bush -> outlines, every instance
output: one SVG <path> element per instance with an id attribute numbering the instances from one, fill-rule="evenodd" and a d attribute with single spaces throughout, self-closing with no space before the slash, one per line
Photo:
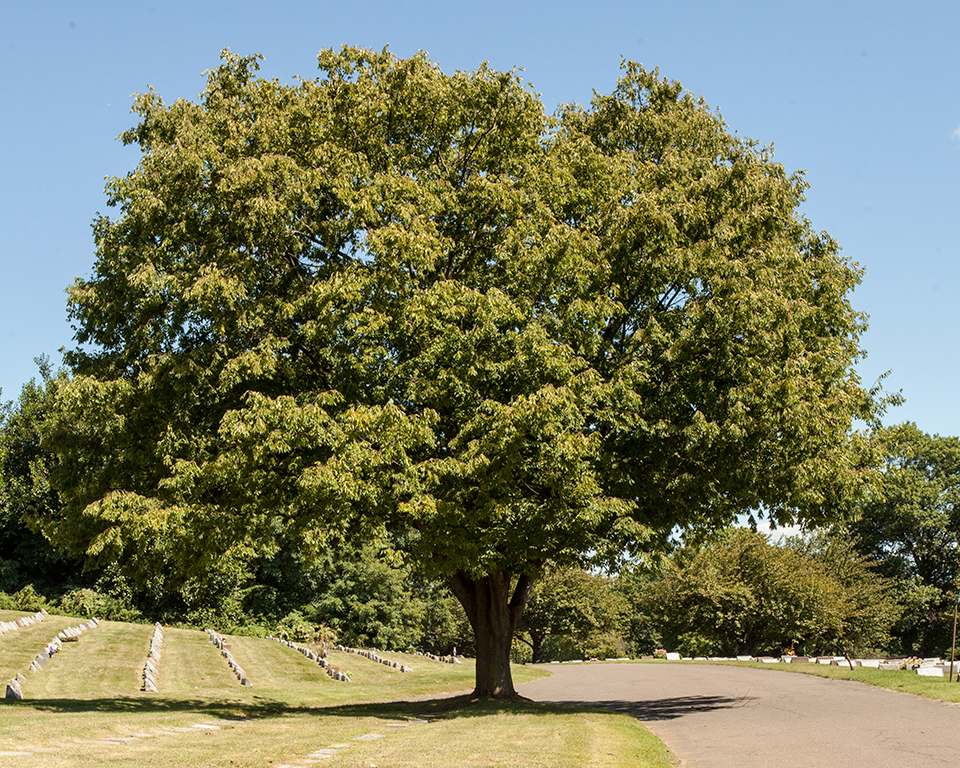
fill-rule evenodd
<path id="1" fill-rule="evenodd" d="M 275 626 L 272 633 L 281 639 L 301 643 L 315 643 L 329 645 L 336 643 L 337 639 L 336 632 L 323 623 L 316 623 L 312 621 L 301 610 L 291 612 L 282 618 Z"/>
<path id="2" fill-rule="evenodd" d="M 16 610 L 31 612 L 39 611 L 42 609 L 48 609 L 50 605 L 47 599 L 36 591 L 32 584 L 28 584 L 13 595 L 13 603 Z"/>
<path id="3" fill-rule="evenodd" d="M 142 619 L 141 614 L 127 602 L 115 596 L 104 594 L 88 588 L 79 588 L 70 591 L 63 595 L 56 603 L 57 610 L 64 615 L 84 618 L 97 617 L 103 619 L 117 621 L 135 622 Z"/>

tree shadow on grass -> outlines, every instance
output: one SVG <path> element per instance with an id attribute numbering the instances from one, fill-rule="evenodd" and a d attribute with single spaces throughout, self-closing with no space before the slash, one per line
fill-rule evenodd
<path id="1" fill-rule="evenodd" d="M 283 715 L 291 709 L 284 702 L 261 698 L 250 701 L 212 700 L 118 696 L 86 699 L 52 698 L 46 699 L 3 700 L 2 706 L 53 713 L 106 713 L 140 714 L 186 712 L 225 719 L 243 719 Z"/>
<path id="2" fill-rule="evenodd" d="M 570 706 L 562 707 L 520 699 L 499 700 L 474 698 L 468 694 L 423 699 L 347 704 L 293 704 L 265 697 L 256 697 L 252 700 L 220 700 L 153 697 L 108 697 L 85 699 L 26 699 L 21 701 L 5 700 L 0 705 L 22 710 L 61 714 L 108 713 L 136 715 L 140 714 L 181 713 L 218 719 L 243 721 L 263 718 L 305 715 L 318 717 L 369 718 L 399 722 L 421 718 L 430 721 L 482 717 L 501 714 L 538 714 L 570 710 Z M 585 703 L 582 708 L 595 710 L 601 704 Z"/>

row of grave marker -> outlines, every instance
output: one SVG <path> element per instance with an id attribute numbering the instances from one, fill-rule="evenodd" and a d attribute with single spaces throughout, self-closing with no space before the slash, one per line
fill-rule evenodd
<path id="1" fill-rule="evenodd" d="M 206 631 L 212 643 L 220 649 L 222 656 L 226 659 L 229 666 L 233 670 L 240 682 L 244 686 L 252 686 L 251 682 L 244 671 L 236 661 L 221 635 L 212 629 L 207 629 Z"/>
<path id="2" fill-rule="evenodd" d="M 15 631 L 23 627 L 29 626 L 42 621 L 48 616 L 46 609 L 42 609 L 31 616 L 20 617 L 13 621 L 0 621 L 0 636 L 11 631 Z"/>
<path id="3" fill-rule="evenodd" d="M 337 645 L 334 649 L 342 652 L 353 653 L 378 663 L 398 669 L 404 673 L 414 671 L 410 666 L 403 665 L 398 662 L 386 659 L 379 656 L 375 651 L 371 650 L 354 649 L 354 648 Z"/>
<path id="4" fill-rule="evenodd" d="M 678 653 L 668 652 L 665 657 L 669 661 L 689 660 L 700 661 L 752 661 L 771 664 L 778 663 L 810 663 L 823 665 L 873 668 L 886 671 L 895 671 L 904 669 L 904 659 L 849 659 L 845 656 L 820 656 L 812 657 L 784 655 L 778 657 L 744 655 L 733 657 L 683 657 Z M 925 676 L 942 677 L 945 670 L 950 671 L 950 662 L 944 661 L 937 657 L 931 657 L 910 662 L 906 668 L 915 670 L 918 675 Z M 960 661 L 957 661 L 955 669 L 960 668 Z"/>
<path id="5" fill-rule="evenodd" d="M 146 661 L 143 672 L 143 685 L 142 690 L 149 692 L 158 692 L 156 684 L 156 676 L 158 672 L 158 666 L 160 661 L 163 637 L 163 629 L 161 624 L 157 621 L 154 628 Z"/>
<path id="6" fill-rule="evenodd" d="M 293 649 L 298 651 L 307 658 L 318 663 L 318 665 L 325 669 L 327 673 L 332 679 L 343 682 L 351 682 L 348 675 L 329 663 L 328 659 L 312 650 L 289 641 L 271 635 L 267 635 L 267 639 L 273 640 Z"/>
<path id="7" fill-rule="evenodd" d="M 63 642 L 77 641 L 84 632 L 96 628 L 99 624 L 99 619 L 93 618 L 88 621 L 74 627 L 68 627 L 57 634 L 37 655 L 30 665 L 28 671 L 35 672 L 41 671 L 55 653 L 61 650 Z M 7 684 L 5 698 L 23 699 L 22 683 L 26 682 L 27 678 L 23 673 L 19 673 Z"/>

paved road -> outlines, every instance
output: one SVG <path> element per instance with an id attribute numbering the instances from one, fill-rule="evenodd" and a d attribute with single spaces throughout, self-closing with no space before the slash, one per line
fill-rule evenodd
<path id="1" fill-rule="evenodd" d="M 957 768 L 960 764 L 960 707 L 849 682 L 761 669 L 682 664 L 597 664 L 550 666 L 552 677 L 518 686 L 519 693 L 536 701 L 598 706 L 627 712 L 637 717 L 673 751 L 683 768 Z"/>

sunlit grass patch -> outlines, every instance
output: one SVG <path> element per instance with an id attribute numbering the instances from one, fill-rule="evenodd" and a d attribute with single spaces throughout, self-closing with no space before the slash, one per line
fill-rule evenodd
<path id="1" fill-rule="evenodd" d="M 220 766 L 251 768 L 305 761 L 312 752 L 340 743 L 338 754 L 322 763 L 331 766 L 502 766 L 667 768 L 669 753 L 638 722 L 622 714 L 548 707 L 524 701 L 470 701 L 469 696 L 429 698 L 474 687 L 473 660 L 451 665 L 408 654 L 382 654 L 414 669 L 407 673 L 351 653 L 329 652 L 330 662 L 351 674 L 352 683 L 333 681 L 319 665 L 278 642 L 246 637 L 225 636 L 231 651 L 254 685 L 243 687 L 204 631 L 165 628 L 158 677 L 158 694 L 139 691 L 152 626 L 103 622 L 68 645 L 26 683 L 24 701 L 0 701 L 0 751 L 24 752 L 12 758 L 20 768 L 71 768 L 126 765 L 150 768 Z M 25 635 L 0 637 L 0 646 L 29 663 L 41 646 L 65 626 L 79 623 L 76 618 L 52 617 Z M 550 673 L 532 667 L 515 667 L 514 678 L 518 684 Z M 373 734 L 384 737 L 367 741 L 360 738 Z"/>

